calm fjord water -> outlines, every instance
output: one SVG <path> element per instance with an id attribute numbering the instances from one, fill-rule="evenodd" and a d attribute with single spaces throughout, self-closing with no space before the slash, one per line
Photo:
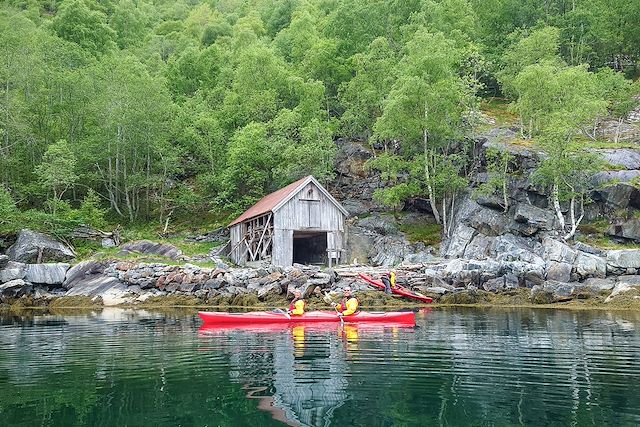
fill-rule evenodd
<path id="1" fill-rule="evenodd" d="M 358 325 L 304 326 L 275 328 L 211 330 L 203 328 L 193 313 L 152 313 L 138 310 L 106 309 L 100 312 L 51 316 L 0 316 L 0 424 L 8 426 L 179 426 L 263 426 L 267 425 L 366 426 L 605 425 L 640 425 L 640 313 L 514 309 L 436 309 L 418 313 L 418 328 L 405 328 Z"/>

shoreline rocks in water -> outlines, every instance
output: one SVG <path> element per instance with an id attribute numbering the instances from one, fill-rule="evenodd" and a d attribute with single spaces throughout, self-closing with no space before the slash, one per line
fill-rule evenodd
<path id="1" fill-rule="evenodd" d="M 278 305 L 290 298 L 292 289 L 300 289 L 306 298 L 321 305 L 323 296 L 328 294 L 338 299 L 344 287 L 349 286 L 358 292 L 370 291 L 375 305 L 420 305 L 407 299 L 400 300 L 374 290 L 357 276 L 361 272 L 377 276 L 388 269 L 368 266 L 341 266 L 334 269 L 297 265 L 286 268 L 267 266 L 259 268 L 208 268 L 190 264 L 178 265 L 125 261 L 85 261 L 72 266 L 63 263 L 26 264 L 9 261 L 0 271 L 0 304 L 12 304 L 28 298 L 33 305 L 46 306 L 58 299 L 84 297 L 89 301 L 107 306 L 127 304 L 136 305 L 154 301 L 160 304 L 173 298 L 186 298 L 189 305 Z M 635 260 L 640 260 L 640 251 L 619 251 L 601 256 L 586 253 L 557 241 L 546 241 L 544 254 L 538 262 L 529 263 L 519 260 L 501 260 L 435 259 L 427 264 L 406 265 L 395 268 L 401 285 L 435 298 L 433 302 L 445 304 L 499 304 L 505 301 L 502 297 L 519 296 L 508 301 L 518 304 L 554 304 L 586 300 L 602 306 L 617 304 L 640 304 L 640 275 L 626 273 L 640 270 Z"/>

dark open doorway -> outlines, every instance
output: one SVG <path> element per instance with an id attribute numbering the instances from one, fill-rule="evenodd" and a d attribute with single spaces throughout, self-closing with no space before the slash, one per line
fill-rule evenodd
<path id="1" fill-rule="evenodd" d="M 314 232 L 294 231 L 293 240 L 293 262 L 301 264 L 326 264 L 327 260 L 327 232 Z"/>

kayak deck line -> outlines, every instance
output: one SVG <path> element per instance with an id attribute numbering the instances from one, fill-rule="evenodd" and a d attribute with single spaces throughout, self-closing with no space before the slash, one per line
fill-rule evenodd
<path id="1" fill-rule="evenodd" d="M 286 317 L 281 313 L 265 311 L 242 313 L 212 312 L 204 312 L 202 311 L 197 313 L 205 324 L 248 324 L 298 323 L 333 322 L 341 322 L 341 317 L 337 315 L 335 311 L 313 311 L 307 312 L 302 315 Z M 353 323 L 368 322 L 383 323 L 387 322 L 398 323 L 415 324 L 415 313 L 411 311 L 401 312 L 371 312 L 361 311 L 351 315 L 342 317 L 342 321 L 346 323 Z"/>
<path id="2" fill-rule="evenodd" d="M 420 301 L 424 303 L 432 303 L 433 299 L 432 298 L 406 288 L 401 285 L 397 284 L 391 289 L 393 294 L 413 299 Z M 382 281 L 373 279 L 372 277 L 363 273 L 359 273 L 359 277 L 368 283 L 384 291 L 386 287 Z"/>

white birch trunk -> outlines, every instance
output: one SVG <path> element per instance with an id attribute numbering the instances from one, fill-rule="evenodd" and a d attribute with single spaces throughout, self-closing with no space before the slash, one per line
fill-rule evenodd
<path id="1" fill-rule="evenodd" d="M 562 213 L 559 202 L 558 187 L 557 183 L 553 183 L 552 198 L 553 204 L 559 223 L 559 227 L 563 232 L 565 229 L 565 219 L 563 214 Z"/>

